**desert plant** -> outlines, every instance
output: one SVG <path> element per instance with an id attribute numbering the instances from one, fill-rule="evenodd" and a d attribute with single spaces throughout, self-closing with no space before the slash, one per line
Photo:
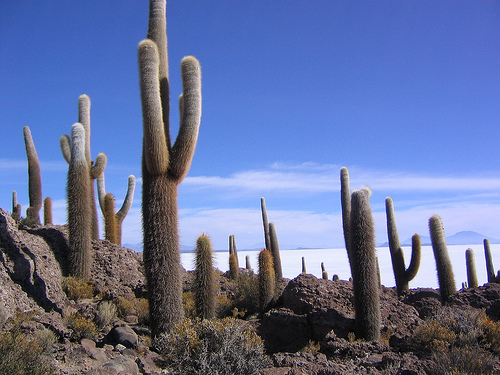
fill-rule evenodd
<path id="1" fill-rule="evenodd" d="M 280 252 L 278 240 L 275 227 L 275 225 L 272 221 L 269 225 L 270 249 L 273 259 L 273 264 L 276 275 L 278 281 L 283 278 L 281 260 L 280 256 Z"/>
<path id="2" fill-rule="evenodd" d="M 95 197 L 94 180 L 99 177 L 105 168 L 107 160 L 105 153 L 98 154 L 94 163 L 91 157 L 90 137 L 91 133 L 90 118 L 90 108 L 91 104 L 90 99 L 86 94 L 79 96 L 78 103 L 78 123 L 81 124 L 84 130 L 83 151 L 83 157 L 87 164 L 88 171 L 87 176 L 87 184 L 88 186 L 86 202 L 89 206 L 91 223 L 91 239 L 99 239 L 99 231 L 98 218 Z M 73 140 L 66 135 L 60 137 L 60 145 L 63 156 L 67 162 L 71 165 L 72 153 L 72 146 Z"/>
<path id="3" fill-rule="evenodd" d="M 69 263 L 69 274 L 76 277 L 87 279 L 90 277 L 91 259 L 91 247 L 92 217 L 90 201 L 90 192 L 89 169 L 88 164 L 85 158 L 85 130 L 81 124 L 77 123 L 72 126 L 71 158 L 68 171 L 67 184 L 68 219 L 69 245 L 70 251 L 68 259 Z"/>
<path id="4" fill-rule="evenodd" d="M 56 372 L 55 368 L 43 354 L 56 340 L 55 336 L 52 332 L 45 329 L 37 331 L 33 338 L 24 333 L 21 327 L 22 323 L 32 318 L 32 314 L 25 314 L 18 311 L 15 316 L 7 322 L 9 330 L 0 332 L 0 374 L 33 375 L 41 375 L 52 374 Z"/>
<path id="5" fill-rule="evenodd" d="M 121 245 L 122 231 L 122 224 L 132 205 L 133 201 L 136 183 L 135 175 L 130 175 L 128 178 L 128 183 L 127 192 L 123 202 L 122 206 L 118 212 L 115 211 L 114 196 L 110 193 L 106 193 L 104 171 L 97 179 L 97 187 L 99 204 L 105 220 L 105 239 L 116 244 Z"/>
<path id="6" fill-rule="evenodd" d="M 263 222 L 264 234 L 265 244 L 265 248 L 269 250 L 271 249 L 271 242 L 269 228 L 266 205 L 264 197 L 261 197 L 261 210 Z"/>
<path id="7" fill-rule="evenodd" d="M 250 257 L 251 256 L 247 255 L 245 257 L 246 264 L 246 268 L 248 271 L 252 271 L 251 265 L 250 262 Z"/>
<path id="8" fill-rule="evenodd" d="M 116 304 L 110 301 L 101 301 L 98 306 L 96 318 L 98 326 L 102 328 L 109 324 L 117 315 L 117 309 Z"/>
<path id="9" fill-rule="evenodd" d="M 307 272 L 306 268 L 306 264 L 305 257 L 302 257 L 302 269 L 301 274 L 306 274 Z"/>
<path id="10" fill-rule="evenodd" d="M 14 190 L 12 193 L 12 212 L 11 216 L 14 220 L 19 221 L 21 217 L 21 205 L 17 200 L 17 192 Z"/>
<path id="11" fill-rule="evenodd" d="M 264 354 L 263 342 L 248 322 L 228 317 L 220 320 L 194 320 L 186 319 L 176 326 L 170 334 L 163 334 L 154 339 L 153 344 L 164 357 L 168 367 L 169 373 L 192 375 L 234 374 L 235 375 L 252 374 L 264 367 L 268 366 L 270 362 Z"/>
<path id="12" fill-rule="evenodd" d="M 196 247 L 195 282 L 195 288 L 194 286 L 197 316 L 203 319 L 209 319 L 215 317 L 216 288 L 215 271 L 213 265 L 213 252 L 210 238 L 205 235 L 201 235 L 197 240 Z"/>
<path id="13" fill-rule="evenodd" d="M 409 291 L 409 283 L 416 275 L 419 268 L 421 256 L 421 247 L 420 238 L 416 233 L 412 238 L 412 252 L 410 266 L 406 269 L 403 250 L 402 250 L 399 239 L 394 211 L 394 207 L 392 198 L 388 197 L 385 202 L 386 206 L 387 226 L 389 246 L 398 295 L 402 294 Z"/>
<path id="14" fill-rule="evenodd" d="M 239 273 L 238 259 L 236 254 L 230 254 L 229 257 L 229 276 L 231 279 L 235 279 L 238 277 Z"/>
<path id="15" fill-rule="evenodd" d="M 274 269 L 273 264 L 273 259 L 271 253 L 265 249 L 260 251 L 258 261 L 259 259 L 259 294 L 260 308 L 262 312 L 267 309 L 273 300 L 276 290 L 276 278 Z"/>
<path id="16" fill-rule="evenodd" d="M 328 280 L 328 274 L 326 270 L 323 262 L 321 262 L 321 265 L 322 277 L 324 280 Z"/>
<path id="17" fill-rule="evenodd" d="M 347 167 L 342 167 L 340 172 L 341 192 L 341 199 L 342 215 L 343 229 L 346 249 L 351 270 L 352 275 L 352 268 L 350 246 L 350 226 L 351 204 L 350 181 L 349 172 Z"/>
<path id="18" fill-rule="evenodd" d="M 437 215 L 432 215 L 429 221 L 429 226 L 432 245 L 436 264 L 441 300 L 443 303 L 447 302 L 450 296 L 456 293 L 456 286 L 451 261 L 449 256 L 445 238 L 445 234 L 443 224 L 441 218 Z"/>
<path id="19" fill-rule="evenodd" d="M 43 204 L 44 220 L 44 225 L 52 225 L 53 221 L 52 214 L 52 201 L 50 197 L 46 197 L 44 200 Z"/>
<path id="20" fill-rule="evenodd" d="M 92 320 L 77 312 L 77 313 L 73 314 L 68 317 L 68 322 L 69 326 L 73 331 L 71 336 L 73 340 L 78 341 L 84 338 L 93 339 L 97 335 L 98 331 L 96 324 Z"/>
<path id="21" fill-rule="evenodd" d="M 487 274 L 488 283 L 496 282 L 500 282 L 500 280 L 497 281 L 497 279 L 495 275 L 495 271 L 493 263 L 492 257 L 489 240 L 485 238 L 483 242 L 484 244 L 485 258 L 486 262 Z"/>
<path id="22" fill-rule="evenodd" d="M 34 144 L 31 132 L 27 125 L 23 129 L 24 140 L 28 163 L 29 193 L 29 206 L 30 208 L 26 213 L 28 220 L 36 224 L 40 224 L 39 212 L 42 206 L 42 187 L 40 165 L 38 156 Z"/>
<path id="23" fill-rule="evenodd" d="M 79 301 L 77 300 L 92 298 L 94 294 L 94 288 L 92 284 L 85 280 L 70 276 L 63 279 L 61 283 L 62 289 L 70 300 Z"/>
<path id="24" fill-rule="evenodd" d="M 476 270 L 474 251 L 470 248 L 466 250 L 466 265 L 467 273 L 468 287 L 470 288 L 474 288 L 478 287 L 478 282 Z"/>
<path id="25" fill-rule="evenodd" d="M 352 269 L 354 299 L 356 330 L 356 336 L 368 340 L 378 340 L 380 337 L 380 308 L 379 285 L 377 274 L 377 268 L 375 256 L 375 229 L 369 199 L 371 192 L 368 188 L 365 188 L 353 191 L 351 199 L 351 209 L 349 230 L 350 236 L 351 265 Z"/>
<path id="26" fill-rule="evenodd" d="M 177 186 L 181 183 L 189 170 L 197 141 L 201 117 L 201 72 L 199 62 L 192 56 L 184 57 L 181 63 L 181 72 L 183 84 L 183 92 L 179 99 L 180 123 L 177 138 L 172 146 L 169 122 L 169 91 L 166 22 L 166 0 L 150 0 L 148 38 L 139 44 L 138 51 L 140 88 L 143 118 L 142 199 L 144 258 L 144 265 L 149 293 L 150 325 L 153 337 L 172 330 L 182 319 L 182 283 L 178 226 Z"/>

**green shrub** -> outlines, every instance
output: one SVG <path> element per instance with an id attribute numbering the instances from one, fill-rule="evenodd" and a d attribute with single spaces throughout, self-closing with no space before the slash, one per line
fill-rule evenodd
<path id="1" fill-rule="evenodd" d="M 232 374 L 236 375 L 243 374 L 252 374 L 257 370 L 268 365 L 270 361 L 264 354 L 263 343 L 250 324 L 241 320 L 232 318 L 225 318 L 220 320 L 216 319 L 212 320 L 186 319 L 176 326 L 172 333 L 161 335 L 155 339 L 153 344 L 164 357 L 168 370 L 175 374 L 208 374 L 213 375 Z"/>
<path id="2" fill-rule="evenodd" d="M 109 301 L 102 301 L 98 306 L 97 314 L 96 319 L 98 326 L 102 328 L 109 324 L 117 315 L 117 308 L 115 304 Z"/>
<path id="3" fill-rule="evenodd" d="M 92 284 L 81 279 L 71 276 L 64 278 L 61 285 L 63 290 L 66 294 L 69 299 L 76 301 L 83 299 L 93 298 L 94 294 L 94 288 Z"/>

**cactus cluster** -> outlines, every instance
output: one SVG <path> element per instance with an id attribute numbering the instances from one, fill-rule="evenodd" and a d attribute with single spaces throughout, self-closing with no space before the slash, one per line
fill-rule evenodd
<path id="1" fill-rule="evenodd" d="M 265 248 L 270 251 L 273 258 L 273 261 L 276 277 L 278 281 L 283 278 L 279 246 L 278 240 L 274 223 L 272 222 L 269 223 L 268 220 L 265 198 L 261 196 L 261 209 L 263 222 L 265 242 Z"/>

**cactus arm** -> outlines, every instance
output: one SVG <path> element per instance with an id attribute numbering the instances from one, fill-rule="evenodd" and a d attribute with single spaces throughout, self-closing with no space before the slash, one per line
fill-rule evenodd
<path id="1" fill-rule="evenodd" d="M 29 187 L 29 205 L 33 208 L 32 213 L 32 219 L 39 223 L 40 223 L 39 212 L 42 206 L 42 190 L 41 173 L 39 160 L 30 130 L 28 126 L 24 126 L 23 130 L 25 145 L 27 155 L 28 165 Z"/>
<path id="2" fill-rule="evenodd" d="M 172 148 L 171 162 L 169 168 L 170 174 L 180 183 L 188 173 L 196 147 L 201 119 L 201 70 L 198 60 L 192 56 L 186 56 L 181 63 L 181 69 L 183 85 L 182 104 L 182 110 L 178 135 Z"/>
<path id="3" fill-rule="evenodd" d="M 60 146 L 64 159 L 67 161 L 68 165 L 71 161 L 71 143 L 70 139 L 68 135 L 65 134 L 60 137 Z"/>
<path id="4" fill-rule="evenodd" d="M 265 245 L 266 249 L 270 250 L 271 248 L 270 239 L 269 226 L 267 214 L 265 199 L 264 197 L 261 197 L 261 209 L 263 224 L 264 229 Z"/>
<path id="5" fill-rule="evenodd" d="M 97 189 L 99 205 L 101 209 L 101 211 L 104 215 L 104 198 L 106 194 L 105 183 L 105 176 L 104 172 L 96 179 L 97 185 Z"/>
<path id="6" fill-rule="evenodd" d="M 281 280 L 283 277 L 282 272 L 282 268 L 280 256 L 280 251 L 279 247 L 278 238 L 276 232 L 275 226 L 273 222 L 272 221 L 269 225 L 271 248 L 270 250 L 273 257 L 274 267 L 275 272 L 277 280 Z"/>
<path id="7" fill-rule="evenodd" d="M 44 210 L 44 225 L 51 225 L 53 224 L 52 213 L 52 201 L 50 197 L 46 197 L 44 200 L 43 206 Z"/>
<path id="8" fill-rule="evenodd" d="M 133 202 L 136 183 L 136 181 L 135 176 L 131 175 L 128 178 L 128 184 L 126 196 L 125 195 L 124 201 L 121 208 L 120 209 L 116 214 L 116 218 L 118 223 L 122 223 L 124 219 L 128 213 L 131 207 Z"/>
<path id="9" fill-rule="evenodd" d="M 148 171 L 153 175 L 159 175 L 164 173 L 168 170 L 169 162 L 169 151 L 167 145 L 167 141 L 165 128 L 163 124 L 162 111 L 162 103 L 158 94 L 160 93 L 158 70 L 158 53 L 156 44 L 150 40 L 145 40 L 140 43 L 138 52 L 139 60 L 140 89 L 143 117 L 143 146 L 144 150 L 143 155 Z"/>
<path id="10" fill-rule="evenodd" d="M 420 264 L 421 258 L 421 237 L 417 234 L 412 235 L 412 252 L 410 264 L 408 268 L 405 272 L 405 277 L 408 282 L 414 278 L 418 272 Z"/>
<path id="11" fill-rule="evenodd" d="M 96 160 L 94 164 L 90 169 L 90 176 L 93 180 L 97 178 L 103 173 L 107 163 L 107 158 L 106 154 L 102 153 L 99 153 L 96 158 Z"/>

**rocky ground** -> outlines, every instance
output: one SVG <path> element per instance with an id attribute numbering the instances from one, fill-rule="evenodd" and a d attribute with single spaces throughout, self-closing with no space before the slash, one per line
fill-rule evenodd
<path id="1" fill-rule="evenodd" d="M 12 328 L 12 319 L 20 312 L 34 312 L 29 320 L 22 322 L 21 328 L 27 335 L 46 330 L 54 334 L 55 339 L 44 355 L 57 369 L 56 374 L 162 374 L 160 356 L 152 348 L 148 328 L 137 312 L 105 322 L 91 338 L 78 338 L 68 322 L 77 314 L 96 321 L 100 304 L 107 300 L 139 300 L 147 295 L 140 253 L 103 241 L 93 241 L 94 255 L 92 277 L 95 289 L 93 295 L 86 299 L 71 300 L 63 290 L 62 283 L 66 275 L 67 234 L 64 227 L 54 226 L 27 228 L 18 225 L 5 210 L 0 209 L 0 325 L 4 332 Z M 300 275 L 295 279 L 282 283 L 283 291 L 272 309 L 259 316 L 253 315 L 248 317 L 262 339 L 273 367 L 259 370 L 258 374 L 441 374 L 435 365 L 440 361 L 426 345 L 440 343 L 447 340 L 423 342 L 415 339 L 418 330 L 436 316 L 452 316 L 453 322 L 482 310 L 493 326 L 500 318 L 500 284 L 487 284 L 479 288 L 462 290 L 453 297 L 448 306 L 441 306 L 438 291 L 431 289 L 416 289 L 399 298 L 392 288 L 381 287 L 382 339 L 378 342 L 362 342 L 353 337 L 354 317 L 351 282 L 341 280 L 335 281 L 318 279 L 312 275 Z M 487 339 L 499 342 L 487 346 L 490 373 L 500 373 L 500 330 L 497 336 Z M 234 288 L 222 274 L 219 279 L 221 292 L 229 296 L 234 293 Z M 192 273 L 185 272 L 185 291 L 191 290 Z M 448 347 L 440 353 L 448 353 Z"/>

